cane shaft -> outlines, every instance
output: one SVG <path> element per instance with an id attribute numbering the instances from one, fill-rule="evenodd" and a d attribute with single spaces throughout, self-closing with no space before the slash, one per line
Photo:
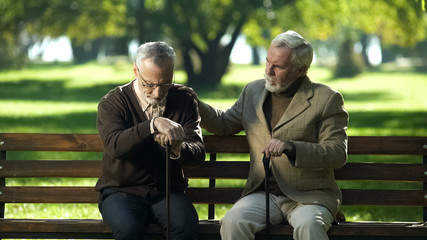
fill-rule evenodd
<path id="1" fill-rule="evenodd" d="M 269 179 L 270 169 L 269 171 L 270 158 L 267 158 L 264 154 L 263 160 L 265 175 L 265 195 L 266 213 L 266 239 L 269 240 L 270 240 L 270 213 L 269 194 Z"/>
<path id="2" fill-rule="evenodd" d="M 170 181 L 170 145 L 168 144 L 167 143 L 165 148 L 166 150 L 166 199 L 167 217 L 167 224 L 166 235 L 166 239 L 170 240 Z"/>

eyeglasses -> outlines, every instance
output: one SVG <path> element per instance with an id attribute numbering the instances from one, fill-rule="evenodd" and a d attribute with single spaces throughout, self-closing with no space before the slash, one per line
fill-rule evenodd
<path id="1" fill-rule="evenodd" d="M 158 87 L 165 89 L 169 88 L 173 86 L 174 86 L 175 80 L 175 75 L 173 72 L 173 83 L 167 84 L 161 84 L 147 83 L 144 78 L 143 78 L 137 65 L 138 64 L 135 64 L 136 68 L 137 66 L 138 74 L 141 78 L 141 84 L 142 86 L 147 88 L 154 89 Z"/>

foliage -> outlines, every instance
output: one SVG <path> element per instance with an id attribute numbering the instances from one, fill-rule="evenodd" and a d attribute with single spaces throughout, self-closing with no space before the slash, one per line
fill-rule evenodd
<path id="1" fill-rule="evenodd" d="M 279 1 L 273 1 L 270 7 L 263 10 L 258 9 L 245 26 L 243 31 L 248 37 L 248 43 L 254 45 L 268 46 L 271 39 L 279 32 L 289 29 L 295 30 L 310 40 L 320 39 L 324 41 L 334 37 L 343 45 L 334 50 L 339 53 L 337 64 L 337 77 L 344 76 L 352 76 L 361 72 L 363 63 L 360 62 L 360 56 L 356 56 L 349 44 L 353 45 L 358 40 L 368 35 L 375 35 L 379 36 L 383 44 L 393 44 L 404 46 L 414 47 L 416 43 L 426 38 L 427 18 L 420 1 L 395 0 L 359 1 L 324 0 L 300 0 L 282 6 Z M 346 72 L 341 70 L 352 69 Z"/>
<path id="2" fill-rule="evenodd" d="M 182 58 L 183 65 L 187 75 L 189 85 L 208 88 L 218 85 L 229 66 L 229 57 L 238 35 L 244 33 L 251 45 L 267 47 L 274 36 L 287 29 L 297 30 L 310 40 L 317 39 L 325 40 L 337 34 L 342 43 L 348 40 L 348 29 L 352 30 L 357 39 L 362 34 L 375 34 L 381 36 L 383 43 L 412 46 L 418 41 L 425 38 L 425 32 L 427 21 L 422 7 L 426 0 L 404 0 L 352 1 L 330 0 L 262 0 L 209 0 L 203 1 L 189 0 L 17 0 L 0 0 L 0 67 L 8 67 L 15 61 L 17 66 L 23 64 L 27 50 L 31 44 L 45 36 L 55 36 L 66 35 L 71 39 L 75 56 L 88 48 L 99 48 L 101 42 L 92 40 L 107 36 L 120 37 L 119 44 L 126 44 L 129 39 L 136 38 L 141 42 L 163 39 L 172 42 Z"/>
<path id="3" fill-rule="evenodd" d="M 417 42 L 426 39 L 426 34 L 425 29 L 427 26 L 426 14 L 418 1 L 397 0 L 357 1 L 325 0 L 300 0 L 292 3 L 284 5 L 279 4 L 273 5 L 268 11 L 273 12 L 269 14 L 254 14 L 252 20 L 245 26 L 244 31 L 250 38 L 249 42 L 258 43 L 263 42 L 258 37 L 263 36 L 270 40 L 277 33 L 273 33 L 276 28 L 284 30 L 288 29 L 292 29 L 297 31 L 309 39 L 316 39 L 325 40 L 345 29 L 351 28 L 359 33 L 374 34 L 380 36 L 384 43 L 405 46 L 414 46 Z M 257 29 L 269 29 L 273 28 L 272 35 L 267 36 L 259 35 L 259 31 L 252 31 L 250 28 L 254 26 L 255 21 L 259 25 Z M 266 21 L 269 15 L 271 20 Z"/>
<path id="4" fill-rule="evenodd" d="M 2 13 L 0 16 L 0 41 L 2 44 L 0 51 L 9 55 L 5 56 L 3 54 L 1 59 L 6 63 L 15 59 L 24 58 L 30 46 L 35 42 L 42 39 L 45 36 L 58 37 L 56 36 L 66 35 L 70 38 L 74 45 L 81 45 L 87 41 L 103 36 L 121 36 L 125 34 L 124 26 L 126 19 L 123 17 L 126 12 L 125 0 L 108 0 L 110 1 L 96 0 L 91 1 L 79 0 L 68 1 L 60 0 L 2 0 L 0 3 L 0 10 Z M 1 65 L 4 67 L 10 67 L 7 65 Z"/>

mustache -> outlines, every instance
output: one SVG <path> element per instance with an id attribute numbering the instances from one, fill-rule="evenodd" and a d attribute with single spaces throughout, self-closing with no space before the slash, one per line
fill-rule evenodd
<path id="1" fill-rule="evenodd" d="M 264 77 L 267 81 L 272 82 L 277 82 L 277 79 L 274 77 L 272 77 L 264 73 Z"/>
<path id="2" fill-rule="evenodd" d="M 270 84 L 279 84 L 279 83 L 276 77 L 268 75 L 264 73 L 264 77 L 266 81 L 267 80 Z"/>

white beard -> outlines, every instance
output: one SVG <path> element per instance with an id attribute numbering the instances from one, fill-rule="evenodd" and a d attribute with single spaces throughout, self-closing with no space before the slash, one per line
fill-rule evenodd
<path id="1" fill-rule="evenodd" d="M 268 76 L 270 75 L 264 74 L 265 80 L 265 87 L 269 92 L 274 93 L 280 93 L 285 91 L 287 87 L 285 86 L 280 85 L 277 80 L 273 77 Z"/>

